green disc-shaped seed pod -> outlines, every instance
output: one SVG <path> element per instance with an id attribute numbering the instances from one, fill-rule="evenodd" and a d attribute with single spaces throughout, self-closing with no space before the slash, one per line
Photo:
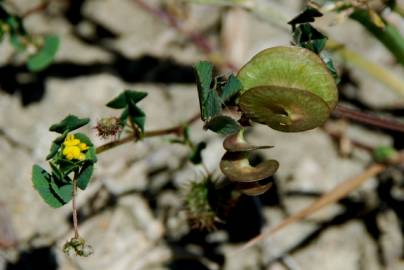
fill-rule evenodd
<path id="1" fill-rule="evenodd" d="M 255 182 L 267 178 L 271 176 L 278 170 L 279 164 L 276 160 L 267 160 L 262 162 L 254 167 L 250 165 L 248 158 L 248 152 L 227 152 L 222 158 L 220 165 L 221 170 L 231 181 L 242 182 Z"/>
<path id="2" fill-rule="evenodd" d="M 233 133 L 235 134 L 230 135 L 224 140 L 223 145 L 224 149 L 228 151 L 229 152 L 240 152 L 251 151 L 261 149 L 266 149 L 274 147 L 272 146 L 258 146 L 252 145 L 247 142 L 244 137 L 244 129 L 242 129 L 237 133 Z"/>
<path id="3" fill-rule="evenodd" d="M 307 49 L 296 47 L 275 47 L 262 51 L 255 56 L 238 72 L 238 77 L 243 86 L 239 102 L 241 110 L 254 121 L 265 124 L 275 129 L 290 132 L 302 131 L 314 128 L 324 123 L 328 118 L 330 113 L 336 106 L 338 99 L 338 94 L 335 82 L 321 58 Z"/>
<path id="4" fill-rule="evenodd" d="M 258 196 L 263 194 L 267 191 L 272 187 L 272 182 L 268 182 L 264 180 L 261 181 L 245 183 L 238 183 L 237 185 L 238 187 L 242 192 L 243 193 L 250 196 Z"/>
<path id="5" fill-rule="evenodd" d="M 244 137 L 244 131 L 240 130 L 237 134 L 233 134 L 227 137 L 224 141 L 223 146 L 227 150 L 220 163 L 220 168 L 224 175 L 231 181 L 236 183 L 239 190 L 246 195 L 255 196 L 265 193 L 273 184 L 267 180 L 276 172 L 280 164 L 275 160 L 267 160 L 262 162 L 256 166 L 251 165 L 248 158 L 250 152 L 259 149 L 271 148 L 271 146 L 255 146 L 248 143 Z"/>
<path id="6" fill-rule="evenodd" d="M 252 88 L 241 96 L 239 105 L 243 112 L 252 120 L 256 122 L 265 124 L 276 130 L 287 132 L 293 132 L 309 130 L 322 125 L 329 117 L 330 111 L 326 103 L 319 97 L 307 91 L 277 86 L 262 86 Z"/>
<path id="7" fill-rule="evenodd" d="M 268 85 L 281 86 L 287 88 L 299 89 L 308 91 L 322 98 L 328 105 L 331 111 L 335 108 L 338 100 L 338 93 L 335 81 L 322 60 L 319 56 L 307 49 L 293 46 L 280 46 L 267 49 L 257 54 L 246 64 L 239 70 L 238 77 L 243 86 L 242 94 L 243 93 L 254 87 Z"/>

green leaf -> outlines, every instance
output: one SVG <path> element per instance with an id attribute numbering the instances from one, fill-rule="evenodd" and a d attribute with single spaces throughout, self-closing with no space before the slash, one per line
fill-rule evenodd
<path id="1" fill-rule="evenodd" d="M 65 118 L 59 123 L 52 125 L 49 130 L 53 132 L 61 133 L 68 132 L 75 130 L 89 123 L 90 120 L 87 118 L 78 118 L 77 116 L 73 115 L 69 115 Z"/>
<path id="2" fill-rule="evenodd" d="M 82 133 L 79 132 L 74 134 L 75 138 L 79 139 L 82 143 L 85 143 L 88 147 L 93 146 L 93 144 L 89 138 L 89 137 Z"/>
<path id="3" fill-rule="evenodd" d="M 86 153 L 86 160 L 88 160 L 92 162 L 92 163 L 96 163 L 97 162 L 96 151 L 94 147 L 92 146 L 90 147 L 89 148 Z"/>
<path id="4" fill-rule="evenodd" d="M 126 90 L 125 92 L 126 98 L 128 102 L 131 101 L 136 104 L 137 103 L 145 98 L 145 97 L 149 94 L 145 92 L 141 92 L 130 90 Z"/>
<path id="5" fill-rule="evenodd" d="M 127 120 L 129 116 L 128 108 L 126 108 L 121 114 L 120 119 L 120 123 L 122 127 L 126 127 L 125 126 L 127 122 Z"/>
<path id="6" fill-rule="evenodd" d="M 340 82 L 340 78 L 338 74 L 331 58 L 328 54 L 322 53 L 321 52 L 320 56 L 325 64 L 328 70 L 333 77 L 337 84 Z"/>
<path id="7" fill-rule="evenodd" d="M 77 180 L 77 185 L 80 189 L 85 190 L 88 185 L 89 182 L 93 173 L 93 170 L 94 166 L 92 163 L 88 162 L 81 168 Z"/>
<path id="8" fill-rule="evenodd" d="M 123 92 L 115 98 L 106 104 L 106 106 L 112 108 L 117 109 L 121 109 L 126 107 L 127 106 L 127 102 L 125 92 Z"/>
<path id="9" fill-rule="evenodd" d="M 200 142 L 195 148 L 189 157 L 189 160 L 194 164 L 200 164 L 202 162 L 202 158 L 201 154 L 202 152 L 206 147 L 206 143 L 204 142 Z"/>
<path id="10" fill-rule="evenodd" d="M 44 201 L 49 205 L 54 208 L 58 208 L 64 205 L 64 203 L 55 193 L 51 188 L 51 183 L 52 179 L 51 175 L 38 165 L 34 165 L 32 171 L 32 180 L 34 188 L 36 189 Z"/>
<path id="11" fill-rule="evenodd" d="M 215 117 L 206 123 L 205 128 L 206 128 L 216 133 L 224 135 L 229 135 L 238 132 L 241 128 L 237 121 L 236 122 L 233 118 L 226 116 L 220 115 Z"/>
<path id="12" fill-rule="evenodd" d="M 16 33 L 15 32 L 11 32 L 10 37 L 10 42 L 11 44 L 17 52 L 24 52 L 26 48 L 26 47 L 22 40 L 21 36 L 20 36 Z"/>
<path id="13" fill-rule="evenodd" d="M 311 7 L 307 7 L 304 11 L 299 14 L 294 18 L 287 23 L 293 26 L 291 27 L 293 27 L 298 24 L 314 22 L 316 17 L 320 17 L 324 15 L 317 9 Z"/>
<path id="14" fill-rule="evenodd" d="M 136 103 L 140 101 L 148 95 L 148 93 L 129 90 L 125 90 L 125 91 L 109 102 L 105 105 L 108 107 L 116 109 L 122 109 L 128 106 L 129 100 L 130 100 L 136 104 Z"/>
<path id="15" fill-rule="evenodd" d="M 58 162 L 59 168 L 63 174 L 65 176 L 79 168 L 80 164 L 77 162 L 70 161 L 65 159 L 60 159 Z"/>
<path id="16" fill-rule="evenodd" d="M 221 95 L 221 99 L 225 102 L 238 93 L 239 93 L 242 88 L 242 85 L 238 78 L 232 74 L 229 78 L 227 82 L 223 88 L 222 91 Z"/>
<path id="17" fill-rule="evenodd" d="M 323 50 L 326 44 L 327 38 L 327 37 L 320 32 L 309 24 L 310 23 L 299 24 L 294 30 L 293 33 L 294 42 L 299 46 L 310 50 L 318 54 Z"/>
<path id="18" fill-rule="evenodd" d="M 384 162 L 388 161 L 397 155 L 397 150 L 394 148 L 390 146 L 379 146 L 375 148 L 373 152 L 373 157 L 376 162 Z"/>
<path id="19" fill-rule="evenodd" d="M 195 71 L 197 82 L 197 86 L 200 105 L 201 115 L 202 120 L 206 120 L 220 113 L 222 101 L 215 90 L 211 89 L 212 77 L 212 73 L 213 67 L 210 63 L 205 61 L 201 61 L 195 65 Z"/>
<path id="20" fill-rule="evenodd" d="M 42 70 L 51 64 L 58 50 L 60 41 L 59 42 L 59 37 L 55 36 L 48 35 L 44 37 L 44 43 L 41 49 L 35 54 L 30 57 L 27 62 L 28 69 L 32 71 L 38 71 Z"/>
<path id="21" fill-rule="evenodd" d="M 128 105 L 128 112 L 132 122 L 140 128 L 142 132 L 144 131 L 145 119 L 146 117 L 144 112 L 139 108 L 136 105 L 133 101 L 130 101 Z"/>
<path id="22" fill-rule="evenodd" d="M 49 162 L 49 164 L 52 170 L 52 175 L 58 179 L 60 179 L 60 181 L 63 181 L 64 177 L 64 176 L 63 172 L 59 169 L 55 163 L 51 162 Z"/>
<path id="23" fill-rule="evenodd" d="M 57 137 L 52 143 L 50 151 L 46 158 L 46 160 L 50 160 L 51 159 L 55 156 L 62 145 L 66 137 L 68 132 L 64 132 L 61 136 Z"/>
<path id="24" fill-rule="evenodd" d="M 63 204 L 65 204 L 69 202 L 72 198 L 72 195 L 73 187 L 71 183 L 67 183 L 60 181 L 61 180 L 54 177 L 52 177 L 51 180 L 51 187 L 54 193 L 56 193 L 59 198 L 63 201 Z"/>

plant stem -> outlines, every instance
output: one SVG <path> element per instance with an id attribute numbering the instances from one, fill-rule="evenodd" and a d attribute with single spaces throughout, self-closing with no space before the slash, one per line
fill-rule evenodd
<path id="1" fill-rule="evenodd" d="M 196 121 L 200 118 L 200 114 L 199 113 L 188 119 L 185 123 L 170 128 L 151 131 L 146 131 L 144 134 L 144 138 L 160 136 L 172 134 L 179 134 L 183 131 L 184 125 L 189 125 Z M 106 151 L 129 142 L 134 141 L 134 137 L 133 133 L 121 139 L 107 143 L 96 148 L 96 153 L 99 154 Z"/>
<path id="2" fill-rule="evenodd" d="M 332 113 L 335 116 L 339 118 L 344 118 L 363 124 L 365 124 L 383 129 L 392 130 L 404 133 L 404 122 L 399 121 L 391 118 L 383 117 L 378 116 L 373 114 L 365 113 L 355 109 L 352 109 L 342 105 L 338 105 Z"/>
<path id="3" fill-rule="evenodd" d="M 77 239 L 79 238 L 78 224 L 77 213 L 76 197 L 77 193 L 77 179 L 78 173 L 79 172 L 75 171 L 74 176 L 72 183 L 73 186 L 72 191 L 72 212 L 74 231 L 74 238 Z"/>

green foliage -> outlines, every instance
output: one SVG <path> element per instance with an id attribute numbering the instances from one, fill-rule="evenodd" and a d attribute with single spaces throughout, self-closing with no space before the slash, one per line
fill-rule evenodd
<path id="1" fill-rule="evenodd" d="M 69 115 L 60 122 L 56 124 L 53 124 L 49 129 L 49 131 L 56 132 L 62 134 L 70 132 L 88 124 L 90 120 L 87 118 L 78 118 L 77 116 L 73 115 Z M 60 136 L 57 140 L 61 140 Z"/>
<path id="2" fill-rule="evenodd" d="M 142 134 L 144 132 L 144 128 L 146 116 L 144 112 L 137 106 L 138 101 L 139 102 L 147 96 L 148 93 L 129 90 L 125 90 L 125 91 L 105 105 L 114 109 L 124 109 L 120 117 L 120 121 L 123 128 L 128 120 L 138 128 L 139 128 Z"/>
<path id="3" fill-rule="evenodd" d="M 52 181 L 52 176 L 45 170 L 39 166 L 38 165 L 34 165 L 32 169 L 32 179 L 34 188 L 36 189 L 44 201 L 49 205 L 54 208 L 57 208 L 63 206 L 64 204 L 63 200 L 57 196 L 56 192 L 53 190 L 51 185 Z"/>
<path id="4" fill-rule="evenodd" d="M 241 126 L 232 118 L 228 116 L 220 115 L 219 115 L 206 122 L 205 126 L 204 127 L 216 133 L 223 135 L 229 135 L 238 132 L 241 128 Z"/>
<path id="5" fill-rule="evenodd" d="M 215 227 L 215 223 L 217 219 L 216 214 L 210 202 L 210 198 L 214 190 L 214 184 L 211 180 L 207 179 L 199 182 L 194 181 L 190 183 L 186 190 L 185 201 L 187 212 L 188 217 L 193 226 L 202 229 L 212 229 Z"/>
<path id="6" fill-rule="evenodd" d="M 221 105 L 222 101 L 218 94 L 215 90 L 211 88 L 212 81 L 212 77 L 213 65 L 205 61 L 201 61 L 195 65 L 195 69 L 196 75 L 198 92 L 200 105 L 201 115 L 202 120 L 205 121 L 219 114 L 221 110 Z"/>
<path id="7" fill-rule="evenodd" d="M 297 26 L 296 26 L 293 32 L 293 37 L 295 44 L 304 48 L 306 48 L 318 54 L 325 48 L 327 37 L 312 26 L 308 23 L 304 23 Z"/>
<path id="8" fill-rule="evenodd" d="M 30 71 L 38 71 L 42 70 L 48 66 L 53 60 L 57 52 L 60 43 L 59 38 L 55 36 L 48 35 L 43 38 L 45 39 L 44 40 L 43 45 L 38 52 L 30 57 L 27 62 L 27 65 Z"/>
<path id="9" fill-rule="evenodd" d="M 321 57 L 329 71 L 334 78 L 337 83 L 339 82 L 339 77 L 337 73 L 331 58 L 327 54 L 321 53 L 325 47 L 328 38 L 322 33 L 312 26 L 310 23 L 314 22 L 317 17 L 323 16 L 323 14 L 316 9 L 311 7 L 307 7 L 304 11 L 288 22 L 292 27 L 292 32 L 293 40 L 296 45 L 310 50 L 317 54 Z"/>
<path id="10" fill-rule="evenodd" d="M 394 158 L 398 153 L 396 149 L 390 146 L 379 146 L 375 148 L 373 152 L 373 157 L 376 162 L 387 162 Z"/>
<path id="11" fill-rule="evenodd" d="M 46 158 L 46 160 L 49 160 L 54 157 L 60 148 L 67 135 L 67 134 L 69 131 L 67 130 L 65 131 L 64 131 L 62 135 L 58 137 L 52 142 L 50 151 Z"/>
<path id="12" fill-rule="evenodd" d="M 293 26 L 291 27 L 294 28 L 295 28 L 296 25 L 306 23 L 314 22 L 315 20 L 315 18 L 323 16 L 323 14 L 319 11 L 316 9 L 311 7 L 307 7 L 304 11 L 299 14 L 294 18 L 287 23 Z"/>
<path id="13" fill-rule="evenodd" d="M 69 160 L 62 151 L 68 146 L 64 142 L 68 141 L 70 132 L 81 127 L 89 122 L 89 119 L 81 119 L 73 115 L 69 115 L 60 122 L 51 126 L 49 131 L 63 133 L 53 141 L 51 147 L 50 152 L 47 157 L 51 170 L 50 174 L 36 164 L 33 168 L 32 179 L 34 186 L 46 203 L 53 207 L 59 207 L 67 203 L 72 199 L 73 189 L 73 181 L 77 181 L 77 186 L 83 190 L 87 187 L 93 172 L 94 164 L 97 160 L 95 148 L 92 142 L 85 134 L 81 133 L 72 134 L 76 144 L 70 147 L 77 147 L 77 150 L 81 149 L 84 153 L 82 158 Z M 79 148 L 80 144 L 85 144 L 86 148 Z M 74 180 L 69 176 L 74 172 Z"/>
<path id="14" fill-rule="evenodd" d="M 230 75 L 227 81 L 223 81 L 223 77 L 216 78 L 213 82 L 213 65 L 205 61 L 202 61 L 195 65 L 195 70 L 200 106 L 202 120 L 205 121 L 205 128 L 209 129 L 214 132 L 225 135 L 236 132 L 240 129 L 240 125 L 235 120 L 228 116 L 221 115 L 222 107 L 223 106 L 234 97 L 238 95 L 242 88 L 242 84 L 236 76 Z"/>
<path id="15" fill-rule="evenodd" d="M 8 12 L 0 1 L 0 41 L 2 40 L 5 34 L 9 34 L 10 38 L 10 43 L 18 53 L 22 53 L 31 52 L 26 48 L 34 48 L 38 51 L 34 54 L 29 56 L 27 60 L 27 66 L 30 71 L 40 71 L 47 67 L 53 60 L 57 52 L 59 45 L 59 38 L 55 36 L 45 35 L 43 38 L 43 42 L 37 42 L 42 38 L 37 36 L 30 35 L 26 30 L 23 23 L 23 19 Z"/>
<path id="16" fill-rule="evenodd" d="M 82 167 L 80 170 L 77 180 L 77 185 L 80 189 L 85 190 L 87 187 L 91 177 L 93 173 L 94 166 L 92 162 L 86 162 Z"/>
<path id="17" fill-rule="evenodd" d="M 241 83 L 237 77 L 232 74 L 233 75 L 230 75 L 228 80 L 224 86 L 221 90 L 221 98 L 223 102 L 225 102 L 229 100 L 236 95 L 241 91 L 242 87 Z"/>
<path id="18" fill-rule="evenodd" d="M 192 151 L 190 155 L 189 156 L 189 160 L 194 164 L 201 164 L 202 162 L 202 152 L 206 147 L 207 146 L 205 142 L 199 142 L 195 147 L 191 147 Z"/>

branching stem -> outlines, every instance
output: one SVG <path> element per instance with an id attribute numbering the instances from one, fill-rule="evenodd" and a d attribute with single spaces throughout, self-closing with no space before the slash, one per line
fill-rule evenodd
<path id="1" fill-rule="evenodd" d="M 150 131 L 146 131 L 144 134 L 144 138 L 160 136 L 172 134 L 176 134 L 178 135 L 182 133 L 184 126 L 185 125 L 189 125 L 196 121 L 200 118 L 200 114 L 198 113 L 189 119 L 183 124 L 175 126 L 170 128 Z M 131 134 L 121 139 L 107 143 L 96 148 L 96 153 L 99 154 L 106 151 L 129 142 L 134 141 L 134 137 L 133 134 Z"/>

